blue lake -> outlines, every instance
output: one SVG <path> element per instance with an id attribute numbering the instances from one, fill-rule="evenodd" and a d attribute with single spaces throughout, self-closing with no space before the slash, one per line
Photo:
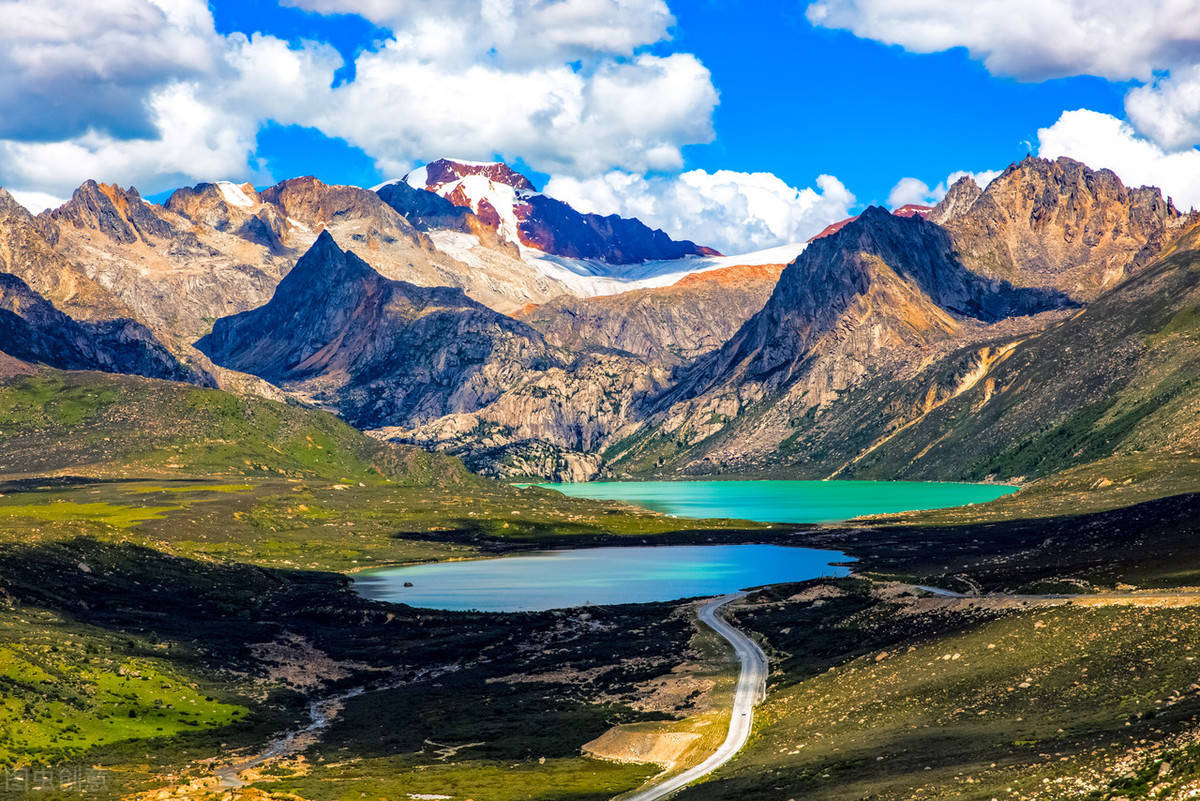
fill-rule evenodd
<path id="1" fill-rule="evenodd" d="M 367 598 L 437 609 L 507 612 L 534 611 L 582 606 L 663 601 L 689 597 L 718 595 L 748 587 L 848 574 L 848 568 L 830 565 L 848 558 L 837 552 L 804 548 L 751 544 L 747 545 L 611 547 L 534 552 L 494 559 L 437 563 L 366 571 L 355 576 L 356 590 Z"/>
<path id="2" fill-rule="evenodd" d="M 942 482 L 732 480 L 708 481 L 620 481 L 567 484 L 538 484 L 573 497 L 623 501 L 675 516 L 699 518 L 728 518 L 766 522 L 797 523 L 824 523 L 842 521 L 858 516 L 950 507 L 991 501 L 1016 491 L 1014 486 Z"/>

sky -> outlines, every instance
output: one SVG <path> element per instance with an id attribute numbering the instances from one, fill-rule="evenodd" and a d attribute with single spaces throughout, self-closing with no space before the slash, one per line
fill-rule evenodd
<path id="1" fill-rule="evenodd" d="M 262 184 L 309 173 L 329 182 L 370 186 L 440 156 L 507 160 L 580 210 L 636 216 L 673 234 L 737 253 L 801 240 L 870 204 L 934 203 L 962 173 L 983 183 L 1025 155 L 1068 156 L 1115 171 L 1130 185 L 1159 185 L 1184 210 L 1200 201 L 1200 0 L 976 0 L 970 4 L 918 0 L 297 0 L 0 0 L 0 183 L 33 210 L 59 204 L 87 177 L 134 186 L 154 200 L 180 185 L 222 179 Z"/>

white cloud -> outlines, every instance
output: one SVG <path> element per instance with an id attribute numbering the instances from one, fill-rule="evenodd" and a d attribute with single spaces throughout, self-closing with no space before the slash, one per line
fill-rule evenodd
<path id="1" fill-rule="evenodd" d="M 1189 148 L 1200 142 L 1200 65 L 1174 69 L 1171 75 L 1145 86 L 1135 88 L 1126 95 L 1126 113 L 1137 129 L 1166 148 L 1176 150 Z"/>
<path id="2" fill-rule="evenodd" d="M 605 63 L 586 76 L 564 65 L 532 68 L 515 72 L 477 63 L 453 70 L 417 59 L 395 42 L 376 53 L 364 54 L 357 62 L 357 80 L 333 91 L 330 102 L 316 116 L 313 124 L 358 146 L 377 159 L 385 175 L 405 172 L 414 162 L 446 155 L 487 160 L 496 152 L 510 158 L 521 157 L 538 171 L 591 175 L 615 166 L 637 171 L 678 169 L 682 165 L 681 144 L 712 140 L 711 114 L 718 99 L 706 67 L 689 54 L 660 57 L 643 54 L 630 61 Z"/>
<path id="3" fill-rule="evenodd" d="M 69 0 L 0 0 L 0 76 L 0 138 L 47 140 L 79 135 L 90 129 L 124 136 L 152 134 L 154 128 L 145 106 L 146 97 L 165 84 L 209 75 L 218 67 L 220 45 L 204 0 L 108 0 L 104 3 Z"/>
<path id="4" fill-rule="evenodd" d="M 86 177 L 154 186 L 164 181 L 175 181 L 206 176 L 236 175 L 247 170 L 246 158 L 254 143 L 255 125 L 252 118 L 229 118 L 197 98 L 194 87 L 187 84 L 175 84 L 156 92 L 149 102 L 152 122 L 159 134 L 158 138 L 138 139 L 121 139 L 93 131 L 69 140 L 54 142 L 0 142 L 0 176 L 6 185 L 67 194 Z"/>
<path id="5" fill-rule="evenodd" d="M 631 56 L 638 47 L 664 40 L 675 21 L 664 0 L 287 0 L 285 4 L 324 14 L 355 13 L 391 30 L 406 50 L 418 57 L 445 63 L 454 55 L 472 62 L 485 55 L 490 61 L 509 67 L 539 64 L 557 64 L 609 54 Z"/>
<path id="6" fill-rule="evenodd" d="M 667 37 L 674 22 L 664 0 L 295 0 L 295 5 L 320 13 L 359 13 L 390 28 L 390 37 L 357 56 L 354 80 L 331 87 L 343 60 L 331 46 L 309 42 L 294 46 L 269 35 L 218 34 L 206 0 L 0 0 L 0 71 L 7 79 L 0 88 L 0 184 L 22 191 L 64 195 L 89 176 L 154 192 L 185 181 L 222 177 L 265 179 L 252 168 L 257 131 L 267 121 L 312 127 L 362 148 L 386 172 L 402 172 L 417 162 L 451 154 L 484 159 L 499 154 L 547 172 L 591 176 L 609 169 L 676 170 L 682 166 L 681 146 L 712 140 L 712 112 L 718 99 L 708 70 L 691 54 L 652 55 L 639 49 Z"/>
<path id="7" fill-rule="evenodd" d="M 907 204 L 928 205 L 935 205 L 942 200 L 950 187 L 962 177 L 970 176 L 982 189 L 1001 173 L 996 170 L 987 170 L 978 172 L 960 171 L 953 172 L 931 189 L 925 181 L 912 177 L 906 177 L 899 180 L 889 193 L 888 202 L 889 207 L 894 209 Z"/>
<path id="8" fill-rule="evenodd" d="M 152 90 L 144 100 L 149 135 L 127 138 L 93 128 L 70 138 L 46 141 L 0 140 L 0 183 L 22 193 L 38 192 L 67 195 L 87 177 L 136 185 L 149 192 L 189 181 L 222 177 L 265 177 L 252 171 L 248 163 L 263 114 L 283 122 L 301 121 L 309 102 L 319 102 L 341 60 L 329 46 L 311 44 L 296 50 L 274 37 L 233 35 L 219 40 L 220 69 L 206 81 L 172 81 Z"/>
<path id="9" fill-rule="evenodd" d="M 1087 74 L 1118 80 L 1148 80 L 1163 67 L 1193 61 L 1200 57 L 1200 17 L 1192 0 L 975 0 L 968 3 L 927 0 L 818 0 L 807 7 L 808 20 L 824 27 L 846 29 L 861 37 L 899 45 L 912 52 L 929 53 L 963 46 L 994 73 L 1032 80 Z"/>
<path id="10" fill-rule="evenodd" d="M 676 237 L 690 239 L 731 255 L 789 243 L 803 242 L 830 223 L 848 217 L 855 198 L 835 176 L 819 175 L 816 188 L 796 189 L 769 172 L 749 173 L 722 170 L 712 173 L 694 169 L 676 176 L 649 178 L 615 170 L 590 180 L 556 176 L 546 185 L 546 192 L 567 202 L 582 211 L 635 217 Z"/>
<path id="11" fill-rule="evenodd" d="M 14 199 L 32 213 L 37 214 L 45 210 L 57 208 L 65 203 L 67 199 L 46 193 L 34 191 L 11 191 L 10 193 Z"/>
<path id="12" fill-rule="evenodd" d="M 895 208 L 909 204 L 928 205 L 936 202 L 933 191 L 925 182 L 913 177 L 904 177 L 890 191 L 887 202 L 890 208 Z"/>
<path id="13" fill-rule="evenodd" d="M 1183 209 L 1200 205 L 1200 151 L 1193 149 L 1169 153 L 1154 143 L 1138 135 L 1131 125 L 1111 115 L 1081 109 L 1064 112 L 1052 126 L 1039 130 L 1039 155 L 1045 158 L 1065 156 L 1084 162 L 1093 168 L 1107 168 L 1113 171 L 1129 186 L 1147 185 L 1159 187 Z"/>

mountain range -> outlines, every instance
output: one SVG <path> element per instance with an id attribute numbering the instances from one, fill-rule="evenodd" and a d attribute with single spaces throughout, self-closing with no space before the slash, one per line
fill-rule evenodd
<path id="1" fill-rule="evenodd" d="M 374 436 L 448 452 L 490 475 L 582 480 L 599 476 L 741 474 L 829 477 L 1010 478 L 1044 475 L 1077 463 L 1193 436 L 1190 422 L 1194 271 L 1200 262 L 1196 215 L 1181 213 L 1154 187 L 1127 188 L 1112 171 L 1029 157 L 983 186 L 964 176 L 936 207 L 869 208 L 802 244 L 731 257 L 625 218 L 579 213 L 507 165 L 441 159 L 371 190 L 298 177 L 263 189 L 220 181 L 181 188 L 158 206 L 131 189 L 86 181 L 63 207 L 32 216 L 0 190 L 0 345 L 9 371 L 28 364 L 129 373 L 215 386 L 326 407 Z"/>

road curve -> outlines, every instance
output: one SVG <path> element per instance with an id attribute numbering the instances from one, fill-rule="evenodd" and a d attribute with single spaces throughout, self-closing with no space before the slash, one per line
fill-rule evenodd
<path id="1" fill-rule="evenodd" d="M 684 772 L 624 797 L 622 801 L 658 801 L 712 772 L 730 760 L 747 742 L 752 728 L 754 707 L 764 698 L 768 665 L 766 655 L 755 642 L 727 622 L 717 611 L 722 607 L 747 595 L 744 591 L 715 598 L 702 606 L 698 612 L 699 619 L 732 644 L 741 668 L 734 698 L 731 721 L 725 740 L 718 749 L 701 763 Z"/>

